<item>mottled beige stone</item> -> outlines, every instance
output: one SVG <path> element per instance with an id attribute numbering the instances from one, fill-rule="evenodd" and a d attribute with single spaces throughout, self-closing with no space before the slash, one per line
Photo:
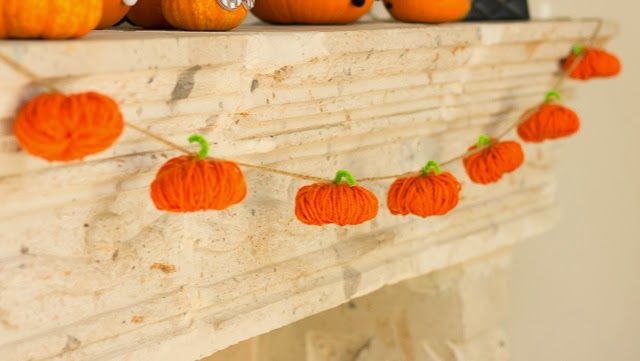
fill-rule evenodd
<path id="1" fill-rule="evenodd" d="M 177 153 L 129 129 L 114 147 L 85 161 L 68 164 L 48 163 L 21 153 L 11 132 L 12 116 L 21 102 L 35 92 L 21 75 L 0 64 L 0 354 L 6 360 L 42 360 L 56 358 L 74 360 L 191 360 L 336 306 L 390 284 L 481 256 L 546 229 L 553 222 L 554 182 L 548 145 L 526 147 L 528 160 L 524 168 L 491 188 L 469 184 L 459 163 L 449 168 L 465 183 L 460 207 L 445 217 L 426 219 L 392 217 L 385 209 L 386 182 L 365 184 L 381 198 L 381 213 L 373 222 L 349 228 L 303 226 L 293 217 L 293 197 L 305 181 L 249 170 L 245 171 L 251 192 L 243 203 L 226 211 L 178 215 L 156 212 L 148 196 L 148 186 L 161 163 Z M 294 27 L 248 26 L 229 33 L 99 31 L 79 41 L 2 41 L 0 50 L 65 91 L 99 90 L 120 101 L 126 120 L 182 144 L 196 131 L 211 141 L 211 154 L 330 178 L 338 168 L 348 168 L 359 178 L 418 169 L 429 159 L 443 160 L 463 152 L 481 133 L 502 130 L 526 108 L 540 101 L 571 44 L 589 36 L 596 24 L 592 21 L 552 21 L 546 22 L 430 26 L 392 23 L 367 23 L 346 27 Z M 605 25 L 602 41 L 616 29 Z"/>
<path id="2" fill-rule="evenodd" d="M 506 311 L 509 264 L 511 250 L 507 248 L 484 257 L 387 287 L 338 307 L 244 342 L 217 353 L 203 361 L 423 361 L 508 361 L 510 357 L 502 324 Z"/>

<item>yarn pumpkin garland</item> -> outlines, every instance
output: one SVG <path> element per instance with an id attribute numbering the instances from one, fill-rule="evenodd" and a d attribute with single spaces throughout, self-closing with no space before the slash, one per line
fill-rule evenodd
<path id="1" fill-rule="evenodd" d="M 333 183 L 317 183 L 305 186 L 298 190 L 295 202 L 295 215 L 303 224 L 320 226 L 330 224 L 336 224 L 340 226 L 361 224 L 376 217 L 378 212 L 378 199 L 372 192 L 356 184 L 354 177 L 347 170 L 339 170 Z"/>
<path id="2" fill-rule="evenodd" d="M 242 201 L 247 193 L 247 188 L 243 174 L 237 164 L 229 161 L 217 160 L 208 158 L 208 145 L 205 139 L 198 135 L 193 135 L 188 139 L 191 143 L 196 142 L 200 144 L 201 149 L 198 155 L 188 155 L 176 157 L 171 159 L 161 167 L 151 185 L 150 195 L 157 209 L 165 211 L 183 213 L 210 210 L 223 210 Z"/>
<path id="3" fill-rule="evenodd" d="M 124 126 L 124 120 L 117 103 L 109 97 L 95 92 L 87 92 L 68 96 L 58 93 L 47 93 L 39 95 L 27 102 L 19 111 L 13 126 L 15 135 L 21 147 L 29 153 L 51 161 L 70 161 L 79 160 L 89 155 L 100 152 L 110 147 L 122 133 Z"/>
<path id="4" fill-rule="evenodd" d="M 622 66 L 620 60 L 614 55 L 604 50 L 591 47 L 586 47 L 581 44 L 575 45 L 570 54 L 565 60 L 563 64 L 564 71 L 569 72 L 569 76 L 574 79 L 583 80 L 588 80 L 597 77 L 611 77 L 619 74 Z M 580 61 L 576 64 L 574 64 L 575 61 Z"/>
<path id="5" fill-rule="evenodd" d="M 524 141 L 531 142 L 540 142 L 565 137 L 575 134 L 580 129 L 580 121 L 578 115 L 571 109 L 566 107 L 559 103 L 560 99 L 560 95 L 557 91 L 552 91 L 547 94 L 544 102 L 518 126 L 517 131 L 519 135 Z"/>
<path id="6" fill-rule="evenodd" d="M 419 176 L 405 177 L 397 179 L 391 186 L 388 193 L 387 204 L 390 211 L 393 215 L 404 215 L 413 214 L 424 218 L 425 217 L 437 215 L 444 215 L 456 207 L 459 201 L 459 193 L 461 189 L 461 184 L 450 172 L 442 172 L 438 163 L 434 161 L 429 161 Z"/>
<path id="7" fill-rule="evenodd" d="M 487 184 L 494 183 L 500 180 L 505 173 L 509 173 L 514 171 L 522 165 L 524 161 L 524 154 L 521 145 L 514 141 L 498 141 L 485 135 L 481 135 L 476 145 L 469 148 L 472 153 L 463 159 L 465 169 L 469 177 L 473 182 L 481 184 Z"/>
<path id="8" fill-rule="evenodd" d="M 201 152 L 196 156 L 189 150 L 133 124 L 125 123 L 129 127 L 188 155 L 171 159 L 159 171 L 151 187 L 151 197 L 158 209 L 174 212 L 190 212 L 202 210 L 220 210 L 241 202 L 247 193 L 243 175 L 238 165 L 302 179 L 308 179 L 320 182 L 300 188 L 296 197 L 295 214 L 305 224 L 315 225 L 336 224 L 342 226 L 360 224 L 376 217 L 378 210 L 378 199 L 370 191 L 357 185 L 352 175 L 344 170 L 338 172 L 333 182 L 326 182 L 320 177 L 296 173 L 260 165 L 221 160 L 207 159 L 208 145 L 201 136 L 192 136 L 188 141 L 201 143 Z M 117 104 L 110 98 L 93 92 L 64 96 L 58 90 L 9 57 L 0 53 L 0 59 L 36 84 L 49 88 L 52 92 L 34 98 L 20 109 L 14 125 L 17 140 L 26 151 L 50 160 L 75 160 L 108 148 L 120 135 L 125 124 Z M 447 165 L 462 158 L 467 173 L 474 182 L 486 184 L 498 181 L 504 173 L 512 172 L 522 165 L 524 158 L 521 146 L 515 141 L 499 141 L 515 127 L 523 139 L 535 142 L 573 134 L 579 127 L 579 121 L 574 112 L 559 105 L 559 94 L 551 91 L 540 106 L 535 108 L 537 114 L 522 117 L 494 139 L 485 135 L 465 153 L 441 164 Z M 449 172 L 442 173 L 438 164 L 430 160 L 418 177 L 401 174 L 362 178 L 361 181 L 396 180 L 389 190 L 388 203 L 392 214 L 413 214 L 424 217 L 445 214 L 459 203 L 460 183 Z M 576 56 L 553 87 L 558 88 L 566 78 L 582 65 L 588 54 L 575 50 Z M 617 62 L 619 71 L 619 61 L 614 57 L 607 60 L 605 66 L 591 64 L 592 76 L 609 76 L 617 72 L 603 69 Z M 218 0 L 220 4 L 252 3 L 252 0 Z M 550 106 L 558 106 L 550 116 L 543 116 Z M 0 31 L 3 31 L 3 19 L 0 15 Z M 592 37 L 592 41 L 598 36 L 599 26 Z M 208 188 L 210 184 L 214 185 L 213 190 Z"/>

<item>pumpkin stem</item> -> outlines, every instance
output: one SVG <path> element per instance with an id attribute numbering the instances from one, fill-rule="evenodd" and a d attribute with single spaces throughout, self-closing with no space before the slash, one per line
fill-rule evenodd
<path id="1" fill-rule="evenodd" d="M 492 140 L 491 139 L 488 135 L 484 134 L 480 136 L 478 140 L 477 145 L 478 148 L 487 146 L 492 144 Z"/>
<path id="2" fill-rule="evenodd" d="M 578 43 L 573 46 L 572 51 L 575 56 L 579 56 L 580 55 L 584 52 L 585 48 L 584 44 Z"/>
<path id="3" fill-rule="evenodd" d="M 355 179 L 351 173 L 349 171 L 345 170 L 339 170 L 336 174 L 335 180 L 333 181 L 337 184 L 341 184 L 342 180 L 346 180 L 347 184 L 351 187 L 355 186 L 357 183 Z"/>
<path id="4" fill-rule="evenodd" d="M 189 136 L 188 141 L 191 143 L 199 143 L 200 147 L 200 150 L 198 154 L 198 158 L 199 160 L 203 160 L 207 158 L 208 157 L 209 147 L 208 143 L 204 137 L 200 135 L 196 134 Z"/>
<path id="5" fill-rule="evenodd" d="M 431 160 L 427 162 L 427 164 L 423 167 L 422 172 L 422 176 L 427 176 L 433 171 L 436 175 L 440 175 L 442 171 L 441 172 L 440 164 L 435 161 Z"/>
<path id="6" fill-rule="evenodd" d="M 545 97 L 545 102 L 548 103 L 554 101 L 561 101 L 561 96 L 559 92 L 555 90 L 552 90 L 548 92 Z"/>

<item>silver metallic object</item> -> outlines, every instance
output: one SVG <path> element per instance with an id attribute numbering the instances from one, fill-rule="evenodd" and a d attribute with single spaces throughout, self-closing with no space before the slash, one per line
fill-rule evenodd
<path id="1" fill-rule="evenodd" d="M 244 6 L 247 10 L 251 10 L 255 4 L 255 0 L 217 0 L 218 4 L 223 8 L 227 10 L 231 10 L 232 11 L 237 9 L 241 6 Z"/>

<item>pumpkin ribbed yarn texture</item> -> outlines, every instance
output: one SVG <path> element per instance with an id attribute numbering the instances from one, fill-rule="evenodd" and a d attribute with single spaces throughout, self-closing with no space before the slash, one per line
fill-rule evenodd
<path id="1" fill-rule="evenodd" d="M 42 94 L 32 99 L 21 108 L 14 123 L 14 132 L 21 147 L 29 153 L 51 161 L 69 161 L 78 160 L 92 154 L 100 152 L 110 147 L 122 133 L 124 126 L 124 121 L 118 105 L 114 100 L 109 97 L 93 92 L 88 92 L 68 96 L 58 93 Z"/>
<path id="2" fill-rule="evenodd" d="M 485 148 L 475 153 L 464 158 L 463 162 L 467 173 L 471 180 L 476 183 L 485 184 L 495 183 L 500 180 L 504 174 L 514 171 L 522 165 L 524 161 L 524 154 L 521 145 L 514 141 L 498 141 L 485 137 L 481 137 L 480 141 L 475 145 L 469 148 L 470 152 L 481 147 Z"/>
<path id="3" fill-rule="evenodd" d="M 610 77 L 619 74 L 621 70 L 621 64 L 618 58 L 614 55 L 604 50 L 593 48 L 583 48 L 577 45 L 570 55 L 564 60 L 563 69 L 568 72 L 573 66 L 574 61 L 584 52 L 584 55 L 580 61 L 573 69 L 569 75 L 572 78 L 582 80 L 588 80 L 595 77 Z"/>
<path id="4" fill-rule="evenodd" d="M 157 209 L 172 212 L 191 212 L 209 210 L 224 210 L 230 206 L 241 202 L 247 194 L 247 189 L 243 174 L 239 167 L 233 162 L 208 159 L 200 159 L 194 156 L 188 155 L 174 158 L 165 163 L 158 172 L 151 186 L 151 197 Z"/>
<path id="5" fill-rule="evenodd" d="M 575 134 L 580 128 L 580 121 L 578 115 L 572 110 L 554 101 L 560 99 L 559 93 L 553 91 L 548 93 L 545 102 L 540 106 L 519 125 L 517 129 L 519 135 L 524 141 L 531 142 L 541 142 L 545 140 L 550 140 L 568 136 Z"/>
<path id="6" fill-rule="evenodd" d="M 341 226 L 361 224 L 376 217 L 378 212 L 378 199 L 374 194 L 365 188 L 355 185 L 355 181 L 346 184 L 340 183 L 338 175 L 335 183 L 318 183 L 302 187 L 297 193 L 296 197 L 295 210 L 296 217 L 303 223 L 309 225 L 319 225 L 336 224 Z"/>
<path id="7" fill-rule="evenodd" d="M 431 170 L 423 171 L 423 174 L 419 176 L 400 178 L 394 181 L 389 190 L 387 200 L 388 208 L 393 215 L 404 215 L 413 214 L 422 217 L 447 214 L 451 210 L 456 207 L 459 201 L 459 193 L 461 189 L 461 185 L 457 179 L 449 172 L 440 173 L 439 168 L 436 170 Z"/>

